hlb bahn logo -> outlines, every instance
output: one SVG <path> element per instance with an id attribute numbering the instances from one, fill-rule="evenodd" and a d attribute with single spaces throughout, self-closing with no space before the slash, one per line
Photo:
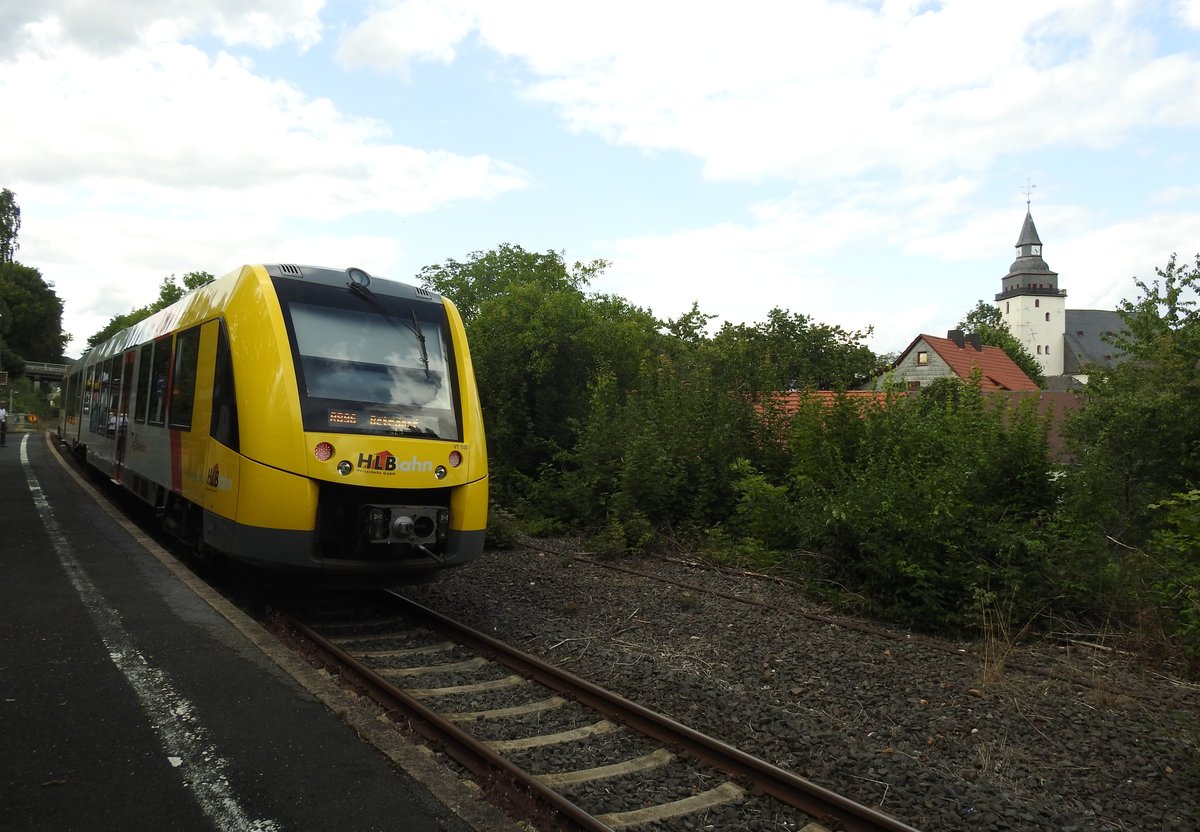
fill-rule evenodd
<path id="1" fill-rule="evenodd" d="M 357 466 L 360 470 L 381 473 L 410 472 L 431 472 L 433 467 L 432 462 L 419 460 L 416 456 L 409 460 L 401 461 L 389 451 L 385 450 L 372 454 L 359 454 Z"/>

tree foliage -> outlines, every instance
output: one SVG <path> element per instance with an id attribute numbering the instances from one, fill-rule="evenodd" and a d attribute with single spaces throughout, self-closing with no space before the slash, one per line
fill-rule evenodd
<path id="1" fill-rule="evenodd" d="M 551 251 L 543 253 L 528 252 L 519 246 L 504 243 L 496 249 L 486 252 L 473 252 L 465 263 L 450 259 L 443 264 L 423 267 L 417 275 L 424 285 L 453 300 L 465 322 L 473 320 L 485 302 L 498 297 L 518 286 L 533 285 L 549 291 L 567 289 L 582 293 L 593 278 L 607 267 L 607 262 L 598 259 L 587 264 L 577 262 L 568 269 L 561 253 Z"/>
<path id="2" fill-rule="evenodd" d="M 87 342 L 89 347 L 102 343 L 124 329 L 135 324 L 181 299 L 185 294 L 210 282 L 214 279 L 212 274 L 202 271 L 185 273 L 180 283 L 173 274 L 163 279 L 160 285 L 158 298 L 145 306 L 136 308 L 126 313 L 114 315 L 106 326 L 88 338 Z"/>
<path id="3" fill-rule="evenodd" d="M 602 260 L 568 267 L 559 253 L 529 253 L 518 246 L 504 245 L 495 251 L 473 253 L 467 262 L 447 261 L 446 265 L 425 267 L 419 274 L 424 283 L 452 300 L 465 318 L 487 427 L 494 494 L 510 504 L 526 496 L 541 471 L 574 445 L 578 431 L 588 412 L 587 388 L 600 371 L 611 372 L 621 386 L 628 386 L 656 333 L 657 320 L 619 298 L 584 293 L 589 281 L 607 265 Z"/>
<path id="4" fill-rule="evenodd" d="M 1138 546 L 1146 540 L 1154 526 L 1150 506 L 1200 485 L 1200 349 L 1200 313 L 1197 309 L 1197 296 L 1200 291 L 1200 254 L 1190 270 L 1173 255 L 1165 268 L 1156 269 L 1156 280 L 1135 282 L 1141 294 L 1135 301 L 1123 301 L 1118 310 L 1128 331 L 1114 338 L 1114 345 L 1127 356 L 1123 364 L 1094 372 L 1083 395 L 1083 406 L 1067 426 L 1068 436 L 1080 461 L 1074 489 L 1076 514 L 1096 524 L 1103 532 Z"/>
<path id="5" fill-rule="evenodd" d="M 775 543 L 822 553 L 825 575 L 864 595 L 870 611 L 924 629 L 963 628 L 971 623 L 971 601 L 980 592 L 1019 588 L 1033 602 L 1048 590 L 1042 578 L 1047 535 L 1036 531 L 1055 504 L 1046 443 L 1047 420 L 1038 416 L 1033 402 L 1011 409 L 1005 396 L 981 393 L 977 377 L 970 383 L 945 378 L 917 395 L 862 400 L 843 396 L 830 405 L 814 397 L 797 411 L 787 440 L 793 462 L 784 481 L 788 504 L 773 511 Z M 763 521 L 745 526 L 762 536 Z M 747 516 L 752 508 L 742 501 L 738 516 Z"/>
<path id="6" fill-rule="evenodd" d="M 849 332 L 838 326 L 817 323 L 809 316 L 775 308 L 769 312 L 767 321 L 751 325 L 726 323 L 706 347 L 706 354 L 715 376 L 731 390 L 754 392 L 813 389 L 843 389 L 868 378 L 880 369 L 878 357 L 863 343 L 872 330 Z"/>
<path id="7" fill-rule="evenodd" d="M 849 332 L 779 308 L 759 324 L 727 324 L 710 336 L 711 316 L 694 305 L 684 316 L 664 322 L 616 297 L 587 293 L 589 281 L 606 267 L 602 261 L 568 267 L 561 255 L 533 253 L 508 245 L 421 271 L 422 280 L 457 303 L 466 316 L 487 426 L 495 499 L 528 530 L 586 532 L 602 552 L 649 552 L 671 543 L 717 546 L 722 557 L 746 559 L 839 587 L 864 610 L 926 630 L 962 631 L 1002 604 L 1022 625 L 1041 613 L 1136 626 L 1153 621 L 1159 633 L 1200 653 L 1200 591 L 1196 587 L 1200 454 L 1200 324 L 1195 304 L 1200 272 L 1171 262 L 1121 310 L 1129 330 L 1117 345 L 1130 360 L 1095 374 L 1069 427 L 1075 459 L 1067 468 L 1050 461 L 1047 438 L 1052 414 L 1039 414 L 1035 403 L 981 392 L 979 374 L 969 383 L 943 379 L 916 395 L 892 391 L 875 398 L 847 392 L 806 400 L 790 411 L 777 391 L 847 389 L 888 363 L 863 344 L 868 332 Z M 998 309 L 981 302 L 958 326 L 1004 351 L 1038 382 L 1040 368 L 1003 325 Z"/>
<path id="8" fill-rule="evenodd" d="M 62 331 L 63 303 L 54 290 L 53 284 L 45 281 L 37 269 L 14 262 L 1 262 L 0 268 L 0 332 L 4 335 L 5 345 L 3 359 L 8 367 L 19 357 L 26 360 L 49 362 L 60 362 L 69 336 Z"/>
<path id="9" fill-rule="evenodd" d="M 978 335 L 983 345 L 998 347 L 1024 371 L 1034 383 L 1041 387 L 1045 384 L 1045 379 L 1040 365 L 1035 358 L 1011 332 L 1004 322 L 999 308 L 980 299 L 974 308 L 968 312 L 957 328 L 964 332 Z"/>
<path id="10" fill-rule="evenodd" d="M 13 263 L 16 251 L 19 247 L 17 238 L 21 222 L 21 213 L 13 192 L 6 187 L 0 191 L 0 263 Z"/>

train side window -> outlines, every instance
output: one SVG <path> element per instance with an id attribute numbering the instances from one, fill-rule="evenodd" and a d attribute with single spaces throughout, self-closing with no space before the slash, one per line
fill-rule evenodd
<path id="1" fill-rule="evenodd" d="M 101 389 L 98 425 L 96 429 L 97 434 L 103 432 L 110 436 L 115 436 L 116 430 L 116 401 L 120 382 L 119 375 L 121 364 L 113 358 L 108 358 L 102 366 L 101 375 Z"/>
<path id="2" fill-rule="evenodd" d="M 190 430 L 192 422 L 192 413 L 194 401 L 200 337 L 200 327 L 195 327 L 177 335 L 176 340 L 170 399 L 168 406 L 168 427 Z"/>
<path id="3" fill-rule="evenodd" d="M 213 390 L 213 406 L 210 429 L 210 434 L 214 440 L 235 451 L 239 450 L 239 439 L 237 411 L 231 350 L 225 324 L 222 319 L 219 323 Z"/>
<path id="4" fill-rule="evenodd" d="M 161 425 L 165 424 L 166 399 L 171 351 L 170 346 L 170 338 L 166 337 L 156 341 L 154 345 L 151 380 L 148 389 L 148 423 L 152 425 Z"/>
<path id="5" fill-rule="evenodd" d="M 135 422 L 142 424 L 146 423 L 150 397 L 149 393 L 152 365 L 152 343 L 146 343 L 140 349 L 137 387 L 135 393 L 134 416 Z"/>

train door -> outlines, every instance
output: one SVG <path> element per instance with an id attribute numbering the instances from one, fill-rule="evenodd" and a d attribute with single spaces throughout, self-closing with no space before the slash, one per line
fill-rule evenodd
<path id="1" fill-rule="evenodd" d="M 74 369 L 68 376 L 63 392 L 62 404 L 61 433 L 63 439 L 73 446 L 79 439 L 79 434 L 81 426 L 81 420 L 85 372 Z"/>
<path id="2" fill-rule="evenodd" d="M 205 325 L 213 328 L 216 343 L 210 366 L 212 374 L 210 409 L 211 413 L 208 424 L 209 438 L 205 463 L 205 487 L 203 505 L 205 509 L 203 535 L 205 542 L 217 549 L 235 551 L 235 535 L 240 475 L 240 436 L 230 343 L 227 329 L 222 319 Z"/>
<path id="3" fill-rule="evenodd" d="M 113 479 L 119 482 L 121 479 L 130 420 L 131 396 L 135 376 L 134 372 L 137 355 L 136 349 L 130 349 L 120 358 L 114 360 L 114 365 L 121 367 L 117 381 L 118 386 L 115 422 L 116 451 Z"/>
<path id="4" fill-rule="evenodd" d="M 168 418 L 173 444 L 179 448 L 179 491 L 187 501 L 208 511 L 204 518 L 203 541 L 219 548 L 231 548 L 223 536 L 232 533 L 232 524 L 221 524 L 212 514 L 231 520 L 235 517 L 237 495 L 235 487 L 238 471 L 236 403 L 233 399 L 231 363 L 228 340 L 222 321 L 215 320 L 177 334 Z"/>

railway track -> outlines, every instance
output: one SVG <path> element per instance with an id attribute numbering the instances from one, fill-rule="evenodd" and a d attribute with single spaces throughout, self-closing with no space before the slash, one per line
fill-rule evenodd
<path id="1" fill-rule="evenodd" d="M 533 657 L 390 591 L 367 600 L 316 602 L 275 613 L 276 626 L 301 636 L 343 675 L 355 680 L 388 710 L 472 772 L 502 802 L 549 828 L 593 830 L 646 829 L 723 829 L 744 818 L 769 819 L 773 828 L 814 831 L 826 829 L 871 832 L 913 829 L 891 817 L 843 797 Z"/>

